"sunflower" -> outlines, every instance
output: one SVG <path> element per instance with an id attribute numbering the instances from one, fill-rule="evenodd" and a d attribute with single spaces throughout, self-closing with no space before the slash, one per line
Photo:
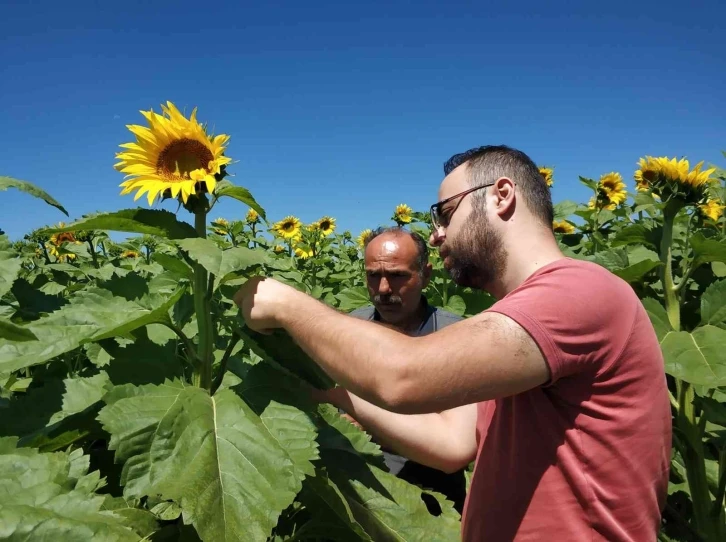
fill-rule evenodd
<path id="1" fill-rule="evenodd" d="M 245 219 L 248 224 L 254 224 L 259 222 L 259 214 L 253 209 L 249 209 L 248 211 Z"/>
<path id="2" fill-rule="evenodd" d="M 611 172 L 601 176 L 598 186 L 598 191 L 603 194 L 608 203 L 617 206 L 625 202 L 627 198 L 627 193 L 626 186 L 620 174 L 615 172 Z"/>
<path id="3" fill-rule="evenodd" d="M 230 136 L 222 134 L 213 137 L 207 135 L 204 128 L 196 119 L 196 107 L 187 120 L 171 102 L 161 106 L 163 114 L 155 114 L 153 110 L 140 112 L 148 120 L 149 126 L 132 125 L 126 126 L 136 137 L 136 142 L 119 145 L 126 150 L 115 155 L 120 161 L 114 167 L 126 175 L 127 180 L 122 183 L 122 196 L 138 189 L 134 201 L 146 193 L 149 205 L 152 205 L 156 196 L 169 194 L 173 198 L 180 196 L 185 205 L 189 197 L 199 192 L 213 192 L 217 181 L 215 175 L 220 174 L 221 168 L 232 161 L 223 155 Z"/>
<path id="4" fill-rule="evenodd" d="M 81 244 L 76 238 L 74 232 L 62 232 L 51 235 L 47 245 L 48 253 L 56 258 L 57 261 L 62 262 L 67 259 L 72 260 L 76 258 L 76 255 L 72 253 L 60 253 L 59 248 L 66 243 Z M 58 227 L 62 228 L 65 226 L 64 222 L 59 222 Z"/>
<path id="5" fill-rule="evenodd" d="M 726 206 L 722 205 L 719 201 L 712 199 L 708 199 L 705 204 L 698 205 L 699 210 L 702 215 L 714 221 L 718 221 L 720 217 L 721 217 Z"/>
<path id="6" fill-rule="evenodd" d="M 132 250 L 126 250 L 121 253 L 120 257 L 123 258 L 130 258 L 128 259 L 134 258 L 138 258 L 141 256 L 139 252 Z"/>
<path id="7" fill-rule="evenodd" d="M 637 170 L 634 174 L 634 179 L 636 183 L 636 190 L 640 192 L 647 192 L 649 189 L 649 185 L 647 181 L 643 177 L 641 170 Z"/>
<path id="8" fill-rule="evenodd" d="M 230 227 L 229 221 L 223 218 L 218 218 L 211 224 L 218 226 L 213 229 L 214 233 L 222 236 L 226 236 L 229 230 L 229 225 Z"/>
<path id="9" fill-rule="evenodd" d="M 286 247 L 285 247 L 281 245 L 275 245 L 273 248 L 273 252 L 276 254 L 284 253 L 286 251 Z"/>
<path id="10" fill-rule="evenodd" d="M 564 220 L 560 221 L 553 221 L 553 231 L 556 233 L 571 234 L 575 232 L 575 227 L 567 221 Z"/>
<path id="11" fill-rule="evenodd" d="M 48 244 L 47 247 L 49 255 L 55 257 L 57 262 L 65 262 L 67 258 L 68 260 L 72 260 L 76 259 L 76 255 L 72 253 L 62 253 L 57 249 L 60 247 L 52 244 Z"/>
<path id="12" fill-rule="evenodd" d="M 333 233 L 336 227 L 335 222 L 336 222 L 335 218 L 325 216 L 317 222 L 319 229 L 323 236 L 327 236 Z"/>
<path id="13" fill-rule="evenodd" d="M 287 216 L 282 220 L 274 224 L 273 229 L 276 234 L 285 239 L 294 239 L 300 237 L 302 224 L 298 218 L 293 216 Z"/>
<path id="14" fill-rule="evenodd" d="M 393 220 L 400 224 L 412 222 L 412 216 L 413 210 L 408 205 L 404 204 L 400 204 L 395 208 Z"/>
<path id="15" fill-rule="evenodd" d="M 637 183 L 652 188 L 659 195 L 679 194 L 688 199 L 697 200 L 701 198 L 708 184 L 715 180 L 710 176 L 715 172 L 715 168 L 702 170 L 704 161 L 698 162 L 691 171 L 689 161 L 684 158 L 679 160 L 675 158 L 646 156 L 638 161 L 639 168 L 634 175 Z"/>
<path id="16" fill-rule="evenodd" d="M 539 171 L 542 176 L 544 179 L 548 187 L 552 187 L 553 183 L 553 168 L 543 167 L 539 167 Z"/>
<path id="17" fill-rule="evenodd" d="M 592 210 L 599 209 L 604 209 L 613 211 L 617 208 L 617 204 L 613 203 L 608 203 L 604 201 L 596 196 L 590 198 L 588 205 L 588 209 Z"/>
<path id="18" fill-rule="evenodd" d="M 314 254 L 313 250 L 311 248 L 307 247 L 296 247 L 294 250 L 295 255 L 299 258 L 304 260 L 309 258 L 313 256 Z"/>
<path id="19" fill-rule="evenodd" d="M 361 232 L 357 238 L 357 243 L 360 248 L 363 249 L 365 248 L 365 244 L 367 240 L 372 234 L 372 230 L 370 229 L 366 229 Z"/>

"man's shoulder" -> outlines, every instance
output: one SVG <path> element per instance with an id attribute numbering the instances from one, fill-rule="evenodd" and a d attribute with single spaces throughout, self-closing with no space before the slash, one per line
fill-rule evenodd
<path id="1" fill-rule="evenodd" d="M 352 311 L 348 314 L 353 317 L 366 320 L 370 320 L 374 318 L 375 308 L 373 305 L 366 306 L 360 307 Z"/>
<path id="2" fill-rule="evenodd" d="M 431 318 L 434 318 L 435 327 L 437 331 L 438 330 L 455 323 L 460 321 L 465 318 L 440 308 L 434 306 L 433 312 Z"/>

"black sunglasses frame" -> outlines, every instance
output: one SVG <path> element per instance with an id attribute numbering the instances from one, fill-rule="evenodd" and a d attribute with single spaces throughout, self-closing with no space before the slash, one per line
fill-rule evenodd
<path id="1" fill-rule="evenodd" d="M 493 185 L 496 181 L 475 187 L 474 187 L 431 205 L 430 210 L 430 215 L 433 227 L 436 229 L 448 227 L 451 218 L 458 208 L 465 196 L 479 189 L 488 187 Z M 441 207 L 450 201 L 451 201 L 460 196 L 461 198 L 449 215 L 444 224 L 441 218 Z"/>

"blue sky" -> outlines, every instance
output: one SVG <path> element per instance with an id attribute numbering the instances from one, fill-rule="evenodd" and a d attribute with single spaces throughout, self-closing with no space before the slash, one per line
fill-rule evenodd
<path id="1" fill-rule="evenodd" d="M 328 213 L 336 217 L 340 228 L 354 231 L 388 222 L 395 204 L 405 202 L 422 211 L 435 201 L 443 163 L 451 154 L 482 144 L 507 144 L 525 151 L 539 164 L 555 165 L 554 201 L 589 198 L 577 175 L 595 177 L 615 169 L 631 180 L 637 159 L 645 154 L 682 156 L 726 166 L 725 151 L 726 9 L 722 2 L 559 2 L 357 2 L 188 2 L 129 2 L 31 2 L 4 4 L 0 24 L 0 119 L 0 174 L 35 182 L 63 203 L 75 219 L 86 213 L 148 205 L 118 194 L 122 175 L 112 168 L 119 144 L 133 139 L 125 124 L 144 124 L 140 113 L 169 100 L 188 111 L 197 106 L 199 119 L 232 137 L 227 154 L 235 159 L 233 181 L 250 189 L 273 221 L 291 213 L 308 222 Z M 59 211 L 15 190 L 0 192 L 0 226 L 14 240 L 32 229 L 66 219 Z M 213 215 L 240 219 L 247 209 L 231 201 L 216 208 Z"/>

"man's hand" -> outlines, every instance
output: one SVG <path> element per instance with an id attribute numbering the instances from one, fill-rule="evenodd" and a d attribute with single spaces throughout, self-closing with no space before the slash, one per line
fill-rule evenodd
<path id="1" fill-rule="evenodd" d="M 251 277 L 238 291 L 234 297 L 234 301 L 241 310 L 244 319 L 248 327 L 254 331 L 263 332 L 282 327 L 280 316 L 291 309 L 291 302 L 300 292 L 271 278 L 257 277 Z"/>

